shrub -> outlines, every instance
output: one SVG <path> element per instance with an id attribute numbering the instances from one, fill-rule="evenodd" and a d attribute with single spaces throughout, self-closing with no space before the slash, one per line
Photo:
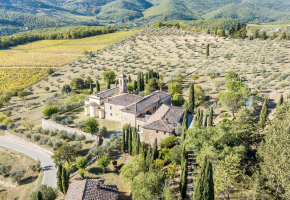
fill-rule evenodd
<path id="1" fill-rule="evenodd" d="M 117 160 L 112 160 L 112 165 L 117 165 Z"/>
<path id="2" fill-rule="evenodd" d="M 42 199 L 45 200 L 55 200 L 57 195 L 57 192 L 53 187 L 45 185 L 40 185 L 37 189 L 36 191 L 32 192 L 29 198 L 29 200 L 33 200 L 37 199 L 37 193 L 40 192 L 41 192 L 42 196 Z"/>
<path id="3" fill-rule="evenodd" d="M 46 71 L 48 75 L 50 75 L 54 73 L 54 68 L 53 70 L 50 66 L 49 69 L 48 67 Z"/>
<path id="4" fill-rule="evenodd" d="M 63 93 L 67 93 L 71 92 L 71 89 L 70 85 L 66 84 L 62 87 L 61 93 L 62 92 Z"/>
<path id="5" fill-rule="evenodd" d="M 49 134 L 49 130 L 43 129 L 42 129 L 41 133 L 47 135 Z"/>
<path id="6" fill-rule="evenodd" d="M 51 115 L 51 119 L 56 122 L 61 120 L 61 116 L 58 114 L 56 113 Z"/>
<path id="7" fill-rule="evenodd" d="M 74 134 L 68 134 L 68 138 L 71 140 L 75 140 L 77 136 L 76 133 L 72 133 Z"/>
<path id="8" fill-rule="evenodd" d="M 13 120 L 9 118 L 7 118 L 4 122 L 5 125 L 12 124 L 14 124 L 14 120 Z"/>
<path id="9" fill-rule="evenodd" d="M 182 164 L 181 163 L 181 157 L 182 147 L 181 145 L 177 145 L 173 147 L 170 152 L 170 160 L 172 163 L 176 163 L 178 165 Z"/>
<path id="10" fill-rule="evenodd" d="M 81 151 L 82 149 L 82 144 L 79 142 L 73 142 L 75 143 L 71 143 L 70 146 L 71 147 L 75 148 L 77 151 Z"/>
<path id="11" fill-rule="evenodd" d="M 55 105 L 51 105 L 53 106 L 46 107 L 42 112 L 44 116 L 51 116 L 51 115 L 59 112 L 59 108 Z"/>
<path id="12" fill-rule="evenodd" d="M 224 113 L 219 116 L 223 118 L 227 117 L 231 117 L 232 116 L 228 113 Z"/>
<path id="13" fill-rule="evenodd" d="M 28 167 L 33 171 L 35 171 L 39 170 L 41 166 L 41 162 L 38 160 L 36 164 L 33 164 Z"/>
<path id="14" fill-rule="evenodd" d="M 178 141 L 178 138 L 174 136 L 170 136 L 165 138 L 160 142 L 160 147 L 163 148 L 170 148 L 174 147 L 176 142 Z"/>
<path id="15" fill-rule="evenodd" d="M 159 158 L 165 161 L 169 161 L 170 159 L 170 149 L 167 148 L 163 148 L 160 152 L 159 150 Z"/>
<path id="16" fill-rule="evenodd" d="M 78 141 L 82 141 L 85 140 L 85 136 L 84 135 L 80 135 L 76 137 L 77 142 Z"/>
<path id="17" fill-rule="evenodd" d="M 19 170 L 11 173 L 10 176 L 11 179 L 13 183 L 16 182 L 18 182 L 18 185 L 20 183 L 21 179 L 24 175 L 26 172 L 23 168 L 22 170 Z"/>
<path id="18" fill-rule="evenodd" d="M 68 135 L 66 131 L 62 130 L 58 132 L 60 133 L 57 134 L 58 139 L 68 139 Z"/>
<path id="19" fill-rule="evenodd" d="M 79 169 L 84 169 L 87 165 L 87 158 L 85 157 L 81 157 L 83 158 L 79 158 L 76 163 L 76 167 Z"/>
<path id="20" fill-rule="evenodd" d="M 70 85 L 72 88 L 76 89 L 80 89 L 84 88 L 84 82 L 82 78 L 75 78 L 71 80 Z"/>
<path id="21" fill-rule="evenodd" d="M 33 134 L 31 137 L 32 141 L 34 141 L 35 142 L 40 140 L 40 135 L 36 134 Z"/>
<path id="22" fill-rule="evenodd" d="M 39 141 L 39 144 L 44 145 L 46 145 L 49 139 L 47 138 L 49 137 L 41 137 Z"/>
<path id="23" fill-rule="evenodd" d="M 12 167 L 10 166 L 12 165 L 0 165 L 0 173 L 1 175 L 5 175 L 9 173 L 10 172 Z"/>
<path id="24" fill-rule="evenodd" d="M 62 141 L 59 140 L 57 141 L 52 141 L 53 146 L 52 146 L 55 151 L 57 149 L 63 144 Z"/>
<path id="25" fill-rule="evenodd" d="M 0 114 L 0 122 L 1 122 L 6 118 L 4 114 Z"/>
<path id="26" fill-rule="evenodd" d="M 12 111 L 8 111 L 6 114 L 7 117 L 10 117 L 12 115 Z"/>
<path id="27" fill-rule="evenodd" d="M 48 140 L 46 144 L 47 147 L 50 148 L 54 145 L 53 144 L 51 140 Z"/>
<path id="28" fill-rule="evenodd" d="M 27 138 L 31 138 L 32 134 L 33 133 L 26 133 L 25 136 Z"/>
<path id="29" fill-rule="evenodd" d="M 36 130 L 37 133 L 41 133 L 42 131 L 42 127 L 37 127 Z"/>
<path id="30" fill-rule="evenodd" d="M 52 137 L 57 135 L 57 133 L 51 130 L 49 132 L 49 136 L 51 136 Z"/>

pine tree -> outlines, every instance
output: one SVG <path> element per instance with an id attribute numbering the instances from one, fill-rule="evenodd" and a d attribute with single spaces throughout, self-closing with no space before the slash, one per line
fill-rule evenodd
<path id="1" fill-rule="evenodd" d="M 92 82 L 90 82 L 90 92 L 93 93 L 93 89 Z"/>
<path id="2" fill-rule="evenodd" d="M 268 114 L 268 97 L 266 97 L 263 104 L 260 116 L 260 125 L 263 129 L 265 128 Z"/>
<path id="3" fill-rule="evenodd" d="M 107 90 L 108 89 L 112 88 L 110 86 L 110 82 L 108 82 L 107 86 Z"/>
<path id="4" fill-rule="evenodd" d="M 43 200 L 42 193 L 39 191 L 38 190 L 36 200 Z"/>
<path id="5" fill-rule="evenodd" d="M 279 106 L 283 104 L 283 99 L 284 101 L 283 97 L 283 93 L 282 95 L 281 93 L 280 98 L 278 102 L 277 106 Z"/>
<path id="6" fill-rule="evenodd" d="M 96 93 L 100 92 L 100 85 L 98 81 L 96 81 Z"/>
<path id="7" fill-rule="evenodd" d="M 132 80 L 130 74 L 128 77 L 128 81 L 130 84 Z"/>
<path id="8" fill-rule="evenodd" d="M 125 154 L 126 148 L 126 144 L 125 133 L 124 126 L 123 128 L 122 141 L 122 150 Z"/>
<path id="9" fill-rule="evenodd" d="M 189 93 L 188 105 L 188 109 L 189 113 L 193 114 L 194 112 L 195 104 L 194 89 L 194 83 L 191 83 Z"/>
<path id="10" fill-rule="evenodd" d="M 204 123 L 204 127 L 207 127 L 208 125 L 208 115 L 206 113 Z"/>
<path id="11" fill-rule="evenodd" d="M 157 138 L 155 138 L 153 146 L 153 150 L 152 154 L 153 160 L 156 160 L 158 157 L 158 149 L 157 142 Z"/>
<path id="12" fill-rule="evenodd" d="M 213 107 L 211 107 L 209 116 L 208 125 L 209 126 L 213 126 Z"/>
<path id="13" fill-rule="evenodd" d="M 66 194 L 69 186 L 69 179 L 67 171 L 65 168 L 62 168 L 62 188 L 63 194 Z"/>
<path id="14" fill-rule="evenodd" d="M 57 176 L 57 186 L 59 190 L 63 193 L 65 192 L 63 192 L 62 181 L 62 167 L 63 169 L 62 164 L 60 164 L 58 165 Z"/>
<path id="15" fill-rule="evenodd" d="M 200 172 L 198 175 L 198 178 L 195 187 L 195 191 L 193 196 L 193 200 L 198 200 L 202 199 L 207 200 L 214 200 L 214 187 L 213 178 L 212 165 L 209 160 L 209 157 L 207 156 L 206 155 Z"/>
<path id="16" fill-rule="evenodd" d="M 210 45 L 208 44 L 207 43 L 206 52 L 206 57 L 210 56 L 209 55 L 209 49 Z"/>
<path id="17" fill-rule="evenodd" d="M 186 134 L 185 133 L 188 129 L 188 109 L 186 109 L 184 113 L 182 127 L 182 134 Z"/>

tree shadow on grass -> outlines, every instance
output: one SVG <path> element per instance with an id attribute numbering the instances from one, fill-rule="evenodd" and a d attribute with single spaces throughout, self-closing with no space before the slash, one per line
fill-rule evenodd
<path id="1" fill-rule="evenodd" d="M 24 179 L 22 179 L 20 184 L 22 185 L 34 182 L 38 177 L 39 176 L 31 176 L 29 177 L 28 177 Z"/>
<path id="2" fill-rule="evenodd" d="M 123 192 L 121 192 L 119 191 L 118 195 L 118 199 L 121 200 L 126 200 L 130 199 L 130 197 L 127 193 Z"/>

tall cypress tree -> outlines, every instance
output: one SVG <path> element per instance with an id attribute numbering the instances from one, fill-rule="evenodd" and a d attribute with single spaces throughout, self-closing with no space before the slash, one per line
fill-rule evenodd
<path id="1" fill-rule="evenodd" d="M 204 127 L 207 127 L 208 125 L 208 115 L 206 113 L 204 123 Z"/>
<path id="2" fill-rule="evenodd" d="M 141 146 L 140 137 L 139 133 L 135 134 L 137 135 L 137 139 L 136 143 L 137 141 L 136 146 L 136 154 L 139 154 Z"/>
<path id="3" fill-rule="evenodd" d="M 135 91 L 138 87 L 137 86 L 137 82 L 138 81 L 134 80 L 134 89 Z"/>
<path id="4" fill-rule="evenodd" d="M 125 154 L 126 148 L 126 143 L 125 132 L 124 127 L 123 125 L 123 130 L 122 139 L 122 143 L 121 148 L 122 146 L 122 150 Z"/>
<path id="5" fill-rule="evenodd" d="M 184 159 L 183 165 L 183 169 L 181 181 L 181 195 L 182 199 L 186 199 L 187 185 L 187 181 L 188 171 L 187 166 L 188 162 L 187 164 L 187 159 Z"/>
<path id="6" fill-rule="evenodd" d="M 90 92 L 93 93 L 93 89 L 92 82 L 90 82 Z"/>
<path id="7" fill-rule="evenodd" d="M 119 81 L 117 79 L 115 82 L 115 86 L 117 87 L 119 83 Z"/>
<path id="8" fill-rule="evenodd" d="M 97 79 L 96 84 L 96 93 L 100 92 L 100 85 Z"/>
<path id="9" fill-rule="evenodd" d="M 141 74 L 141 90 L 139 91 L 144 91 L 145 87 L 144 75 L 142 71 Z"/>
<path id="10" fill-rule="evenodd" d="M 151 152 L 151 146 L 149 143 L 148 147 L 146 160 L 147 170 L 149 171 L 152 159 Z"/>
<path id="11" fill-rule="evenodd" d="M 67 171 L 65 168 L 62 168 L 62 189 L 64 194 L 66 194 L 69 186 L 69 179 Z"/>
<path id="12" fill-rule="evenodd" d="M 38 190 L 36 200 L 43 200 L 42 193 L 39 191 Z"/>
<path id="13" fill-rule="evenodd" d="M 182 127 L 182 134 L 186 134 L 185 133 L 188 129 L 188 109 L 186 109 L 184 113 Z"/>
<path id="14" fill-rule="evenodd" d="M 194 112 L 195 104 L 194 89 L 194 83 L 191 83 L 189 93 L 188 105 L 188 109 L 189 113 L 193 114 Z"/>
<path id="15" fill-rule="evenodd" d="M 207 44 L 206 51 L 206 57 L 210 56 L 209 55 L 209 50 L 210 46 L 211 45 Z"/>
<path id="16" fill-rule="evenodd" d="M 277 106 L 279 106 L 283 104 L 283 99 L 284 101 L 283 97 L 283 93 L 282 95 L 281 93 L 280 98 L 278 102 Z"/>
<path id="17" fill-rule="evenodd" d="M 209 160 L 209 157 L 207 156 L 206 155 L 200 172 L 198 175 L 198 178 L 195 187 L 195 191 L 193 196 L 193 200 L 198 200 L 202 199 L 207 200 L 214 200 L 214 187 L 213 178 L 212 165 Z"/>
<path id="18" fill-rule="evenodd" d="M 58 165 L 57 176 L 57 186 L 59 190 L 63 193 L 65 192 L 63 192 L 62 181 L 62 167 L 63 169 L 62 164 L 60 164 Z"/>
<path id="19" fill-rule="evenodd" d="M 128 154 L 132 155 L 132 135 L 130 126 L 129 125 L 127 129 L 128 139 Z"/>
<path id="20" fill-rule="evenodd" d="M 125 140 L 126 138 L 125 146 L 125 150 L 128 154 L 129 152 L 128 153 L 129 146 L 128 148 L 129 139 L 129 135 L 127 126 L 129 125 L 125 124 L 123 127 L 123 130 L 125 134 Z"/>
<path id="21" fill-rule="evenodd" d="M 130 74 L 128 77 L 128 82 L 130 83 L 132 80 Z"/>
<path id="22" fill-rule="evenodd" d="M 200 110 L 199 123 L 200 126 L 202 126 L 203 120 L 203 110 Z"/>
<path id="23" fill-rule="evenodd" d="M 158 151 L 157 138 L 155 138 L 153 146 L 153 150 L 152 155 L 153 160 L 156 160 L 158 157 Z"/>
<path id="24" fill-rule="evenodd" d="M 260 116 L 260 125 L 263 129 L 265 128 L 268 115 L 268 97 L 266 97 L 263 104 Z"/>
<path id="25" fill-rule="evenodd" d="M 209 126 L 213 126 L 213 107 L 211 107 L 209 116 L 208 125 Z"/>

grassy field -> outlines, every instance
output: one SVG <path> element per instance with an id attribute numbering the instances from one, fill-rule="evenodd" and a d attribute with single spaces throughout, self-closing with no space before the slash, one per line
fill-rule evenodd
<path id="1" fill-rule="evenodd" d="M 22 87 L 24 88 L 36 82 L 37 82 L 46 76 L 47 76 L 46 69 L 34 68 L 0 68 L 0 92 L 7 90 L 10 88 L 17 87 Z"/>
<path id="2" fill-rule="evenodd" d="M 0 51 L 0 67 L 21 67 L 25 66 L 44 67 L 59 67 L 69 62 L 78 58 L 78 56 L 64 55 L 53 54 L 41 53 L 28 53 L 18 52 L 4 51 Z"/>
<path id="3" fill-rule="evenodd" d="M 40 172 L 35 172 L 29 169 L 30 164 L 36 164 L 36 160 L 35 160 L 28 156 L 12 150 L 2 147 L 0 147 L 0 161 L 1 165 L 9 165 L 13 166 L 11 172 L 15 171 L 19 169 L 23 169 L 26 170 L 25 176 L 22 178 L 20 186 L 14 188 L 3 185 L 0 185 L 0 199 L 11 200 L 9 199 L 27 200 L 29 197 L 31 193 L 37 186 L 41 184 L 43 176 L 38 173 Z M 0 176 L 0 180 L 4 182 L 12 184 L 11 182 L 11 178 L 7 177 Z"/>
<path id="4" fill-rule="evenodd" d="M 119 32 L 96 36 L 73 40 L 46 40 L 38 41 L 30 43 L 24 45 L 20 45 L 12 48 L 10 49 L 27 51 L 42 52 L 66 53 L 81 53 L 85 50 L 90 51 L 95 51 L 100 49 L 103 48 L 109 44 L 116 42 L 120 40 L 137 32 L 137 30 L 133 30 L 135 31 L 121 31 Z"/>

